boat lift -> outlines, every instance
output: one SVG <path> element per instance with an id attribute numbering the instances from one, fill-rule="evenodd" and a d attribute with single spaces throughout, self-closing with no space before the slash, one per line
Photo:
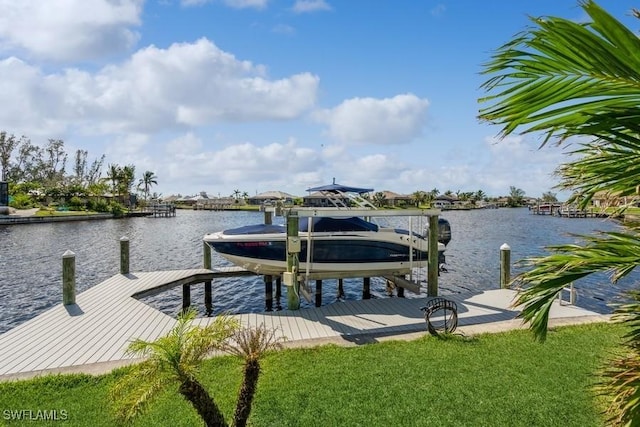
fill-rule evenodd
<path id="1" fill-rule="evenodd" d="M 301 241 L 298 235 L 298 226 L 301 218 L 307 218 L 309 222 L 309 248 L 312 244 L 312 231 L 311 222 L 313 217 L 333 217 L 337 218 L 360 217 L 370 218 L 407 216 L 412 217 L 429 217 L 429 229 L 436 232 L 428 232 L 428 249 L 427 280 L 427 296 L 436 297 L 438 293 L 438 272 L 439 268 L 438 253 L 438 218 L 441 212 L 439 209 L 398 209 L 336 208 L 312 208 L 294 207 L 284 211 L 287 225 L 287 271 L 283 273 L 283 283 L 289 287 L 288 296 L 288 309 L 299 309 L 300 303 L 299 295 L 306 290 L 299 285 L 303 280 L 306 284 L 309 280 L 336 279 L 351 277 L 367 277 L 368 272 L 318 273 L 309 272 L 311 250 L 307 250 L 306 271 L 301 272 L 299 268 L 299 254 L 301 250 Z M 390 278 L 396 285 L 420 293 L 420 287 L 418 283 L 399 277 Z M 410 246 L 409 252 L 412 257 L 413 251 Z"/>

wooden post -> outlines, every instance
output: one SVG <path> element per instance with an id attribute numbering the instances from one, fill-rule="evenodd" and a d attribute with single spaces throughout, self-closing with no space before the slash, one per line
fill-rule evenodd
<path id="1" fill-rule="evenodd" d="M 207 316 L 211 316 L 213 311 L 212 308 L 212 281 L 206 281 L 204 285 L 204 299 L 206 312 Z M 203 242 L 203 268 L 211 270 L 212 266 L 211 259 L 211 247 L 205 242 Z"/>
<path id="2" fill-rule="evenodd" d="M 299 285 L 297 277 L 299 272 L 299 242 L 298 234 L 299 218 L 296 213 L 291 213 L 291 211 L 287 217 L 287 240 L 286 244 L 287 248 L 287 268 L 288 280 L 284 282 L 287 287 L 287 297 L 288 309 L 293 310 L 300 309 Z"/>
<path id="3" fill-rule="evenodd" d="M 343 298 L 345 298 L 344 288 L 343 285 L 343 279 L 341 278 L 339 279 L 338 280 L 338 284 L 337 297 L 338 299 Z"/>
<path id="4" fill-rule="evenodd" d="M 510 280 L 510 266 L 511 250 L 510 246 L 505 242 L 500 248 L 500 288 L 508 288 Z"/>
<path id="5" fill-rule="evenodd" d="M 185 312 L 188 310 L 191 304 L 191 290 L 190 285 L 186 284 L 182 285 L 182 295 L 183 299 L 182 304 L 182 311 Z"/>
<path id="6" fill-rule="evenodd" d="M 282 280 L 281 276 L 277 276 L 276 279 L 276 287 L 275 294 L 276 304 L 276 308 L 277 310 L 281 310 L 281 290 Z"/>
<path id="7" fill-rule="evenodd" d="M 365 299 L 370 299 L 371 294 L 370 293 L 370 277 L 364 277 L 363 280 L 363 289 L 362 298 Z"/>
<path id="8" fill-rule="evenodd" d="M 124 275 L 129 274 L 130 270 L 130 252 L 129 254 L 130 248 L 129 239 L 126 237 L 122 237 L 120 240 L 120 274 Z"/>
<path id="9" fill-rule="evenodd" d="M 271 275 L 264 275 L 265 291 L 265 310 L 269 312 L 273 310 L 273 279 Z"/>
<path id="10" fill-rule="evenodd" d="M 436 297 L 438 294 L 438 272 L 439 268 L 438 261 L 439 263 L 438 242 L 438 215 L 434 215 L 429 217 L 428 250 L 428 270 L 427 277 L 428 283 L 427 296 L 432 297 Z"/>
<path id="11" fill-rule="evenodd" d="M 322 305 L 322 280 L 318 279 L 317 281 L 316 279 L 315 296 L 315 306 L 317 307 L 321 307 Z"/>
<path id="12" fill-rule="evenodd" d="M 76 292 L 75 287 L 76 287 L 75 278 L 75 253 L 69 250 L 67 250 L 62 257 L 62 269 L 63 305 L 69 305 L 77 303 L 75 297 Z"/>
<path id="13" fill-rule="evenodd" d="M 264 224 L 268 225 L 272 224 L 272 216 L 273 212 L 269 209 L 271 208 L 265 208 L 264 213 Z"/>

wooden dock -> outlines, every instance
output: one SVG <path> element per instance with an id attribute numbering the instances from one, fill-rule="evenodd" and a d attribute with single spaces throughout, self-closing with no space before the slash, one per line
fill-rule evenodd
<path id="1" fill-rule="evenodd" d="M 74 305 L 59 304 L 0 336 L 0 380 L 24 378 L 46 373 L 67 372 L 103 372 L 134 361 L 126 352 L 129 342 L 136 338 L 153 340 L 167 333 L 175 323 L 175 319 L 139 301 L 136 297 L 158 293 L 172 287 L 246 274 L 245 270 L 234 268 L 143 272 L 117 275 L 79 294 Z M 234 315 L 244 326 L 256 326 L 263 323 L 288 340 L 289 345 L 314 345 L 326 342 L 363 342 L 414 333 L 426 333 L 426 326 L 421 309 L 429 298 L 385 298 L 356 301 L 339 302 L 315 308 Z M 462 295 L 446 296 L 458 304 L 459 327 L 481 327 L 484 331 L 508 321 L 513 323 L 518 311 L 510 307 L 515 294 L 513 290 L 498 289 Z M 552 310 L 552 318 L 571 318 L 600 315 L 574 306 L 562 305 L 556 302 Z M 205 317 L 197 320 L 199 324 L 207 324 L 212 318 Z"/>

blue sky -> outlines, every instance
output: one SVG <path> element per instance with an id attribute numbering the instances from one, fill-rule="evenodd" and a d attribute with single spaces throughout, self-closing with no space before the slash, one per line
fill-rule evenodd
<path id="1" fill-rule="evenodd" d="M 44 145 L 48 139 L 64 139 L 67 152 L 88 149 L 90 159 L 106 154 L 105 164 L 135 164 L 138 176 L 148 169 L 157 173 L 159 193 L 190 195 L 204 190 L 212 196 L 231 194 L 236 189 L 251 195 L 275 189 L 302 196 L 308 187 L 330 183 L 334 177 L 339 183 L 404 193 L 420 190 L 483 191 L 491 196 L 507 195 L 511 185 L 523 189 L 527 196 L 539 197 L 558 183 L 551 173 L 566 158 L 558 147 L 538 148 L 540 141 L 532 136 L 495 140 L 499 129 L 477 121 L 482 66 L 494 50 L 531 24 L 527 16 L 554 15 L 582 22 L 587 18 L 576 0 L 393 0 L 0 0 L 0 88 L 4 107 L 0 109 L 0 129 L 16 135 L 27 135 L 33 143 Z M 625 0 L 599 1 L 600 5 L 635 31 L 640 27 L 629 11 L 640 4 Z"/>

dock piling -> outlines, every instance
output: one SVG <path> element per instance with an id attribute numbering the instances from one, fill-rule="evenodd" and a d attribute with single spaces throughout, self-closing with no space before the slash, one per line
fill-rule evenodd
<path id="1" fill-rule="evenodd" d="M 63 303 L 65 305 L 76 304 L 76 298 L 75 267 L 75 253 L 69 250 L 67 250 L 62 257 L 62 267 Z"/>
<path id="2" fill-rule="evenodd" d="M 500 248 L 500 288 L 507 288 L 510 281 L 510 266 L 511 250 L 510 246 L 505 242 Z"/>
<path id="3" fill-rule="evenodd" d="M 281 276 L 276 276 L 276 286 L 275 295 L 276 303 L 276 307 L 277 311 L 282 309 L 281 302 L 281 292 L 282 280 Z"/>
<path id="4" fill-rule="evenodd" d="M 427 294 L 430 297 L 434 297 L 438 296 L 438 281 L 439 263 L 438 240 L 438 230 L 439 228 L 437 215 L 430 215 L 429 220 L 428 247 L 428 266 L 427 279 L 428 283 Z"/>
<path id="5" fill-rule="evenodd" d="M 204 300 L 207 317 L 212 315 L 212 281 L 205 281 L 204 286 Z M 211 270 L 212 266 L 211 257 L 211 247 L 205 242 L 203 242 L 203 268 Z"/>
<path id="6" fill-rule="evenodd" d="M 316 280 L 315 291 L 315 306 L 317 307 L 321 307 L 322 305 L 322 282 L 321 278 Z"/>
<path id="7" fill-rule="evenodd" d="M 191 288 L 189 284 L 186 284 L 182 285 L 182 313 L 186 312 L 189 308 L 191 304 Z"/>
<path id="8" fill-rule="evenodd" d="M 370 299 L 371 296 L 370 291 L 370 277 L 364 277 L 363 280 L 363 287 L 362 298 L 365 299 Z"/>
<path id="9" fill-rule="evenodd" d="M 265 291 L 265 311 L 269 312 L 273 310 L 273 277 L 270 275 L 264 275 Z"/>
<path id="10" fill-rule="evenodd" d="M 338 299 L 344 299 L 345 297 L 344 287 L 343 280 L 341 277 L 340 279 L 338 279 L 337 298 Z"/>
<path id="11" fill-rule="evenodd" d="M 299 254 L 301 251 L 301 243 L 298 234 L 299 218 L 296 213 L 289 212 L 287 219 L 287 240 L 286 244 L 287 258 L 287 272 L 284 273 L 286 278 L 285 283 L 287 287 L 287 302 L 289 310 L 296 310 L 300 308 L 299 284 L 298 280 L 299 266 Z"/>
<path id="12" fill-rule="evenodd" d="M 128 237 L 124 236 L 120 240 L 120 274 L 124 275 L 129 274 L 130 270 L 130 246 Z"/>

